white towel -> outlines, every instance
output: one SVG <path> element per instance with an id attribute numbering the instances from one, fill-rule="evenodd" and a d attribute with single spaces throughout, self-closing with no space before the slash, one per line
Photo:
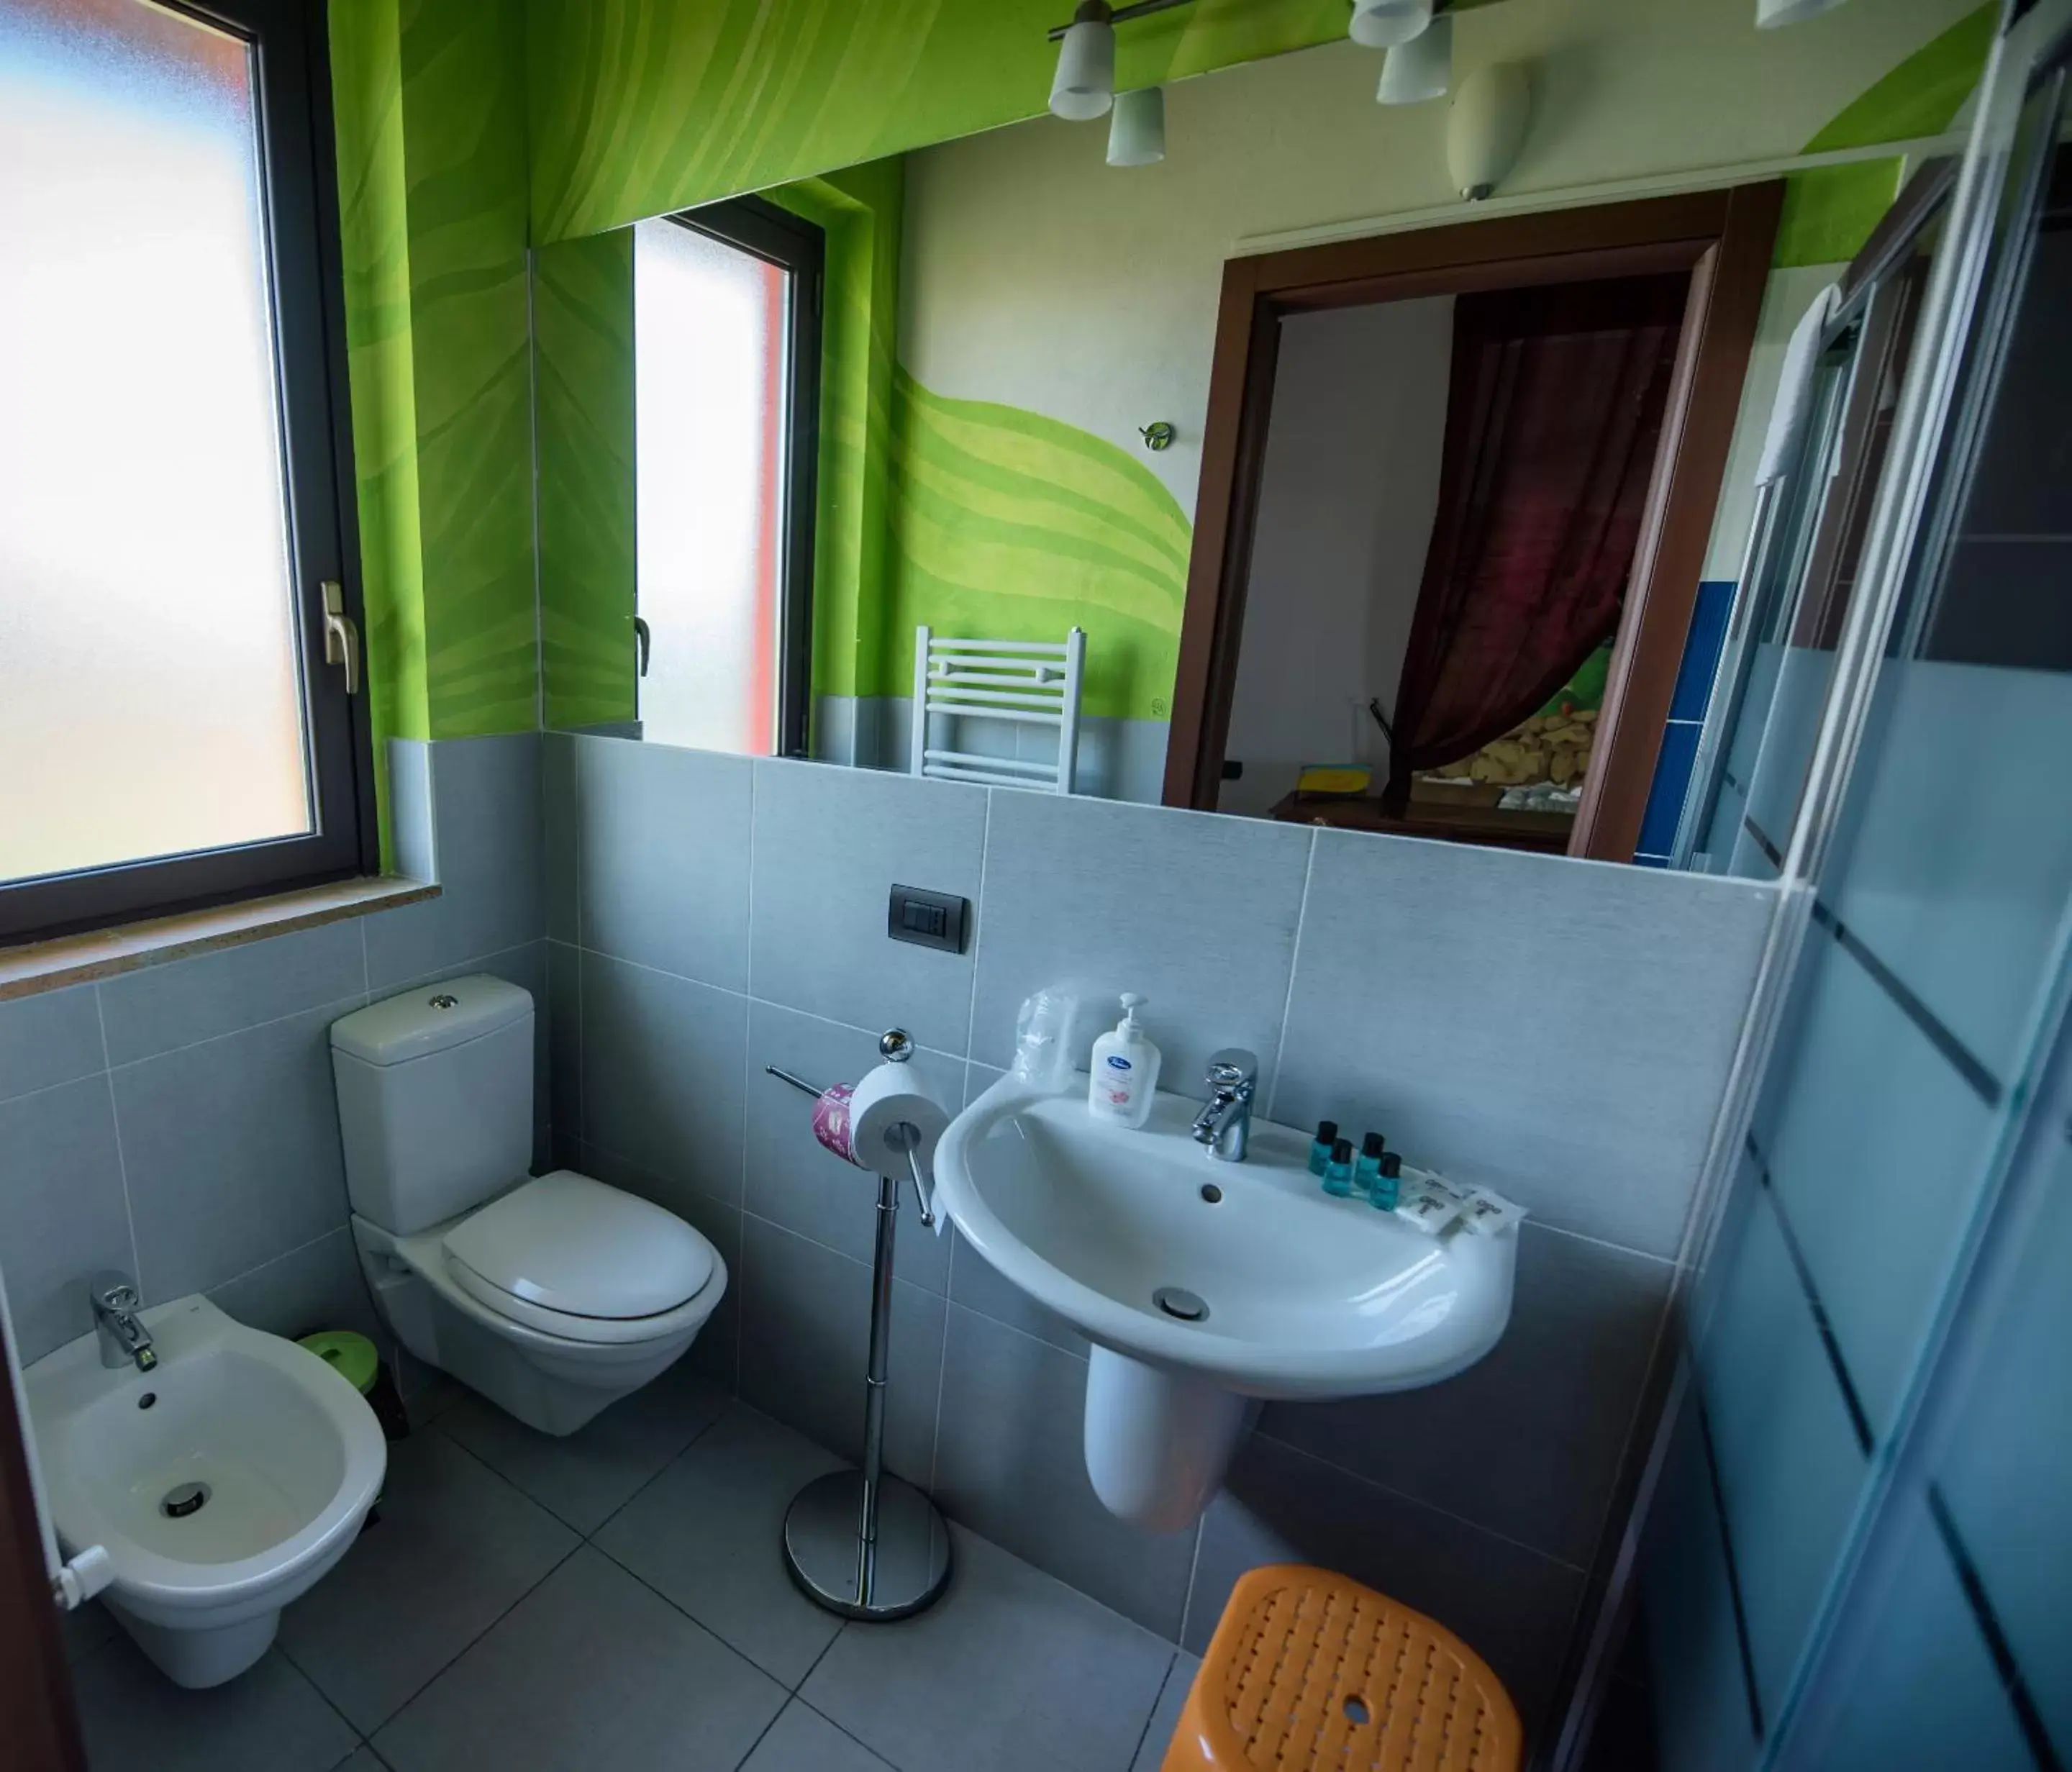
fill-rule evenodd
<path id="1" fill-rule="evenodd" d="M 1780 479 L 1786 475 L 1809 416 L 1815 365 L 1823 335 L 1840 299 L 1839 286 L 1831 284 L 1817 294 L 1795 328 L 1788 345 L 1762 450 L 1753 481 L 1758 487 Z"/>

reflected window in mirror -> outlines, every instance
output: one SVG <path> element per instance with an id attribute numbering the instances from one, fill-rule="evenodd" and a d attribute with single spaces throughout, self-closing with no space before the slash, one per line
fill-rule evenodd
<path id="1" fill-rule="evenodd" d="M 637 713 L 642 735 L 661 742 L 756 755 L 805 754 L 810 696 L 813 534 L 824 243 L 820 228 L 771 204 L 744 199 L 639 224 L 634 230 Z"/>

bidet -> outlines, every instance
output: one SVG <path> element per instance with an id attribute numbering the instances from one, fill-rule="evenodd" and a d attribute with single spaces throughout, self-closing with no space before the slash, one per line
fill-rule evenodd
<path id="1" fill-rule="evenodd" d="M 135 1314 L 157 1361 L 149 1370 L 103 1365 L 98 1334 L 83 1335 L 30 1367 L 23 1377 L 53 1522 L 68 1556 L 97 1544 L 106 1550 L 113 1578 L 102 1596 L 116 1620 L 170 1678 L 185 1687 L 216 1686 L 251 1667 L 272 1643 L 281 1609 L 325 1575 L 354 1541 L 386 1473 L 386 1439 L 365 1399 L 327 1363 L 292 1342 L 240 1325 L 196 1295 Z"/>

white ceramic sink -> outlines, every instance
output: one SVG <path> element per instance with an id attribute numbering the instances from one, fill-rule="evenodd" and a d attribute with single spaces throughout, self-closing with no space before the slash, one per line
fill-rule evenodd
<path id="1" fill-rule="evenodd" d="M 1309 1134 L 1255 1119 L 1244 1161 L 1216 1161 L 1190 1134 L 1198 1103 L 1161 1093 L 1145 1128 L 1122 1130 L 1092 1120 L 1082 1094 L 1042 1095 L 1009 1076 L 989 1089 L 952 1122 L 936 1153 L 939 1200 L 965 1239 L 1004 1278 L 1074 1325 L 1094 1344 L 1087 1398 L 1087 1457 L 1096 1490 L 1115 1512 L 1156 1529 L 1174 1530 L 1194 1519 L 1214 1494 L 1258 1399 L 1321 1399 L 1379 1393 L 1434 1383 L 1462 1371 L 1496 1344 L 1509 1317 L 1517 1233 L 1427 1235 L 1367 1203 L 1327 1195 L 1307 1169 Z M 1161 1289 L 1179 1289 L 1207 1308 L 1198 1320 L 1174 1317 L 1157 1301 Z"/>

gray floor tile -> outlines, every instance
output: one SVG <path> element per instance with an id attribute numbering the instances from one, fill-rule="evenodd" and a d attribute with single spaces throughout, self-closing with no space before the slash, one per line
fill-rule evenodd
<path id="1" fill-rule="evenodd" d="M 371 1746 L 363 1745 L 337 1769 L 337 1772 L 389 1772 L 388 1766 Z"/>
<path id="2" fill-rule="evenodd" d="M 117 1634 L 75 1667 L 74 1689 L 90 1765 L 97 1772 L 331 1772 L 356 1745 L 356 1734 L 299 1671 L 277 1649 L 230 1683 L 204 1691 L 188 1691 L 170 1682 L 125 1636 Z"/>
<path id="3" fill-rule="evenodd" d="M 590 1535 L 718 1417 L 728 1401 L 724 1393 L 682 1361 L 641 1389 L 615 1403 L 574 1434 L 558 1437 L 535 1431 L 475 1393 L 465 1394 L 440 1414 L 438 1430 L 454 1438 L 500 1474 L 581 1534 Z"/>
<path id="4" fill-rule="evenodd" d="M 737 1404 L 595 1536 L 595 1544 L 770 1674 L 796 1688 L 839 1629 L 839 1620 L 807 1601 L 794 1587 L 780 1560 L 779 1540 L 784 1513 L 800 1486 L 841 1463 L 832 1454 L 752 1408 Z"/>
<path id="5" fill-rule="evenodd" d="M 887 1762 L 851 1738 L 800 1700 L 794 1700 L 783 1711 L 742 1768 L 742 1772 L 891 1772 Z"/>
<path id="6" fill-rule="evenodd" d="M 733 1772 L 787 1701 L 784 1690 L 594 1549 L 578 1552 L 380 1733 L 375 1745 L 397 1772 L 450 1772 L 461 1766 L 493 1766 L 503 1772 Z"/>
<path id="7" fill-rule="evenodd" d="M 952 1586 L 938 1606 L 895 1629 L 848 1624 L 802 1688 L 801 1697 L 905 1772 L 964 1772 L 981 1766 L 992 1772 L 1106 1772 L 1125 1766 L 1141 1739 L 1174 1652 L 1168 1643 L 971 1534 L 957 1528 Z"/>
<path id="8" fill-rule="evenodd" d="M 532 1587 L 579 1542 L 574 1534 L 453 1441 L 438 1433 L 421 1433 L 392 1446 L 380 1523 L 368 1529 L 338 1566 L 282 1616 L 281 1644 L 350 1721 L 366 1733 L 379 1726 Z"/>
<path id="9" fill-rule="evenodd" d="M 1158 1772 L 1178 1724 L 1181 1711 L 1201 1663 L 1199 1657 L 1183 1651 L 1178 1651 L 1131 1768 L 1131 1772 Z"/>

